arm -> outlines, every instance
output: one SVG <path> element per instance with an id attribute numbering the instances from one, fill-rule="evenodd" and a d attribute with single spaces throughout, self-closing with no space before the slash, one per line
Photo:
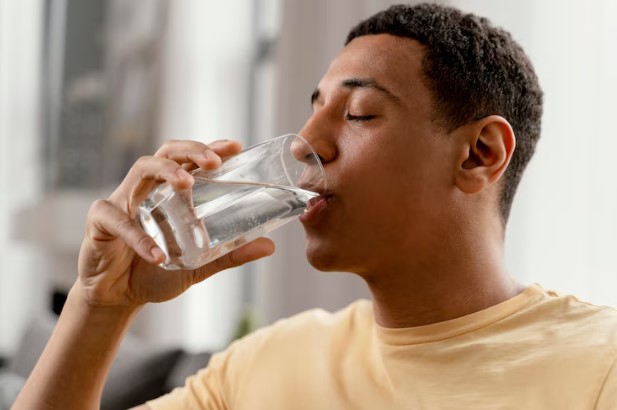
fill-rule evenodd
<path id="1" fill-rule="evenodd" d="M 106 308 L 96 308 L 88 305 L 83 296 L 83 288 L 77 282 L 70 292 L 65 308 L 43 353 L 14 406 L 13 409 L 78 408 L 98 408 L 101 394 L 105 379 L 123 335 L 138 309 Z"/>
<path id="2" fill-rule="evenodd" d="M 240 146 L 233 142 L 218 142 L 210 146 L 190 141 L 175 141 L 164 145 L 154 157 L 144 157 L 133 166 L 125 179 L 109 199 L 95 202 L 89 212 L 78 264 L 79 277 L 69 294 L 66 304 L 48 344 L 13 407 L 14 410 L 31 409 L 43 410 L 48 409 L 98 409 L 104 382 L 123 336 L 135 315 L 145 303 L 166 301 L 179 295 L 193 285 L 220 271 L 269 255 L 273 252 L 273 243 L 263 237 L 196 270 L 175 271 L 171 274 L 157 266 L 165 257 L 162 251 L 134 220 L 137 208 L 157 183 L 168 181 L 178 190 L 191 187 L 192 177 L 184 170 L 198 167 L 213 168 L 221 164 L 221 158 L 237 152 Z"/>

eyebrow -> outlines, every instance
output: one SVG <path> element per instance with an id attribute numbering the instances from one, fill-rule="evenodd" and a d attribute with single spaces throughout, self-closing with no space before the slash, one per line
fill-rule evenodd
<path id="1" fill-rule="evenodd" d="M 376 90 L 387 98 L 396 103 L 400 105 L 401 101 L 400 98 L 394 94 L 375 80 L 371 78 L 351 78 L 341 82 L 341 87 L 349 89 L 364 88 L 368 88 Z M 317 87 L 311 95 L 311 105 L 313 105 L 318 99 L 320 95 L 320 91 Z"/>

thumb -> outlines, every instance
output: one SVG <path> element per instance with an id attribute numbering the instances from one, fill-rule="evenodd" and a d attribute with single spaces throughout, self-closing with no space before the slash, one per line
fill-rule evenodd
<path id="1" fill-rule="evenodd" d="M 246 263 L 272 255 L 275 250 L 274 242 L 268 238 L 261 237 L 203 266 L 194 271 L 194 283 L 198 283 L 220 271 L 231 268 L 240 266 Z"/>

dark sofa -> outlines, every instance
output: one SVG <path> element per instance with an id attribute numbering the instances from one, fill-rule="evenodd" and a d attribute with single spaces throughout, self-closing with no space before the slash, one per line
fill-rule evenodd
<path id="1" fill-rule="evenodd" d="M 104 389 L 101 405 L 101 410 L 113 410 L 126 409 L 143 403 L 147 400 L 157 397 L 184 383 L 185 378 L 207 365 L 211 355 L 207 352 L 195 354 L 188 353 L 180 349 L 163 349 L 149 345 L 128 334 L 121 345 Z M 55 318 L 51 315 L 34 320 L 27 328 L 22 337 L 17 352 L 11 357 L 6 359 L 0 369 L 0 410 L 8 410 L 43 350 L 55 325 Z"/>

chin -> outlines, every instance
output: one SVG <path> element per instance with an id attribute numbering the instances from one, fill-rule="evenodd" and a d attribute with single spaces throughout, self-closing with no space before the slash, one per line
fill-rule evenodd
<path id="1" fill-rule="evenodd" d="M 306 254 L 308 262 L 316 269 L 320 271 L 344 271 L 340 262 L 337 254 L 333 247 L 322 244 L 317 244 L 309 242 L 306 247 Z"/>
<path id="2" fill-rule="evenodd" d="M 358 273 L 363 270 L 361 266 L 358 266 L 358 262 L 363 260 L 362 256 L 358 255 L 355 251 L 347 249 L 342 249 L 334 244 L 314 241 L 308 241 L 306 248 L 306 257 L 311 266 L 320 271 L 327 272 L 341 272 Z"/>

